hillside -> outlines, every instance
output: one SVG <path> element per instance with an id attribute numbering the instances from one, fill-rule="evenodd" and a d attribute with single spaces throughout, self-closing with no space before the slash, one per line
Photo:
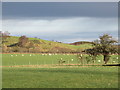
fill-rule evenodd
<path id="1" fill-rule="evenodd" d="M 43 53 L 42 52 L 46 53 L 50 52 L 51 53 L 67 53 L 74 52 L 72 53 L 79 52 L 80 52 L 85 49 L 93 47 L 91 46 L 92 45 L 87 43 L 83 44 L 82 44 L 75 46 L 77 45 L 73 45 L 62 43 L 51 41 L 44 40 L 36 38 L 29 38 L 28 37 L 29 41 L 25 46 L 25 47 L 12 46 L 15 45 L 17 43 L 18 43 L 20 37 L 12 36 L 10 36 L 10 37 L 6 39 L 6 40 L 3 44 L 3 49 L 5 49 L 5 51 L 3 50 L 5 52 L 27 52 L 36 53 L 34 52 L 39 53 L 37 52 L 41 53 L 39 52 Z M 29 43 L 32 43 L 30 46 Z M 29 44 L 29 49 L 28 47 Z"/>
<path id="2" fill-rule="evenodd" d="M 87 44 L 92 44 L 92 42 L 84 41 L 80 41 L 78 42 L 70 43 L 70 45 L 76 45 Z"/>

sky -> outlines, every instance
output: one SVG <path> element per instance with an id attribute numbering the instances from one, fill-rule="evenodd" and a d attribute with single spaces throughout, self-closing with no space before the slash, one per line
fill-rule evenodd
<path id="1" fill-rule="evenodd" d="M 65 43 L 70 43 L 78 41 L 92 41 L 98 39 L 100 35 L 107 34 L 112 35 L 113 37 L 117 39 L 118 35 L 118 3 L 116 2 L 70 2 L 22 2 L 3 2 L 2 7 L 3 28 L 2 26 L 3 31 L 7 31 L 11 33 L 12 36 L 18 36 L 25 35 L 28 37 L 37 37 L 46 40 L 50 40 L 59 41 Z"/>

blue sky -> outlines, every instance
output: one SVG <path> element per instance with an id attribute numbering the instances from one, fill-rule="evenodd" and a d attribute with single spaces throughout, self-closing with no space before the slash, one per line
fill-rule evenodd
<path id="1" fill-rule="evenodd" d="M 36 37 L 47 40 L 54 40 L 61 41 L 65 43 L 69 43 L 77 41 L 92 41 L 96 39 L 101 35 L 105 33 L 112 35 L 116 39 L 118 35 L 118 11 L 117 2 L 110 2 L 112 3 L 106 2 L 95 2 L 84 2 L 86 3 L 80 2 L 75 3 L 61 2 L 54 3 L 52 2 L 34 2 L 19 2 L 15 3 L 9 2 L 3 2 L 2 6 L 3 24 L 3 31 L 8 31 L 12 34 L 10 35 L 18 36 L 25 35 L 29 37 Z"/>

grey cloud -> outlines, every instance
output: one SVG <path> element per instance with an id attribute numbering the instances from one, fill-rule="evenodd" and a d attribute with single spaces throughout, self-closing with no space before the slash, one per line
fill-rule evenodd
<path id="1" fill-rule="evenodd" d="M 3 2 L 3 8 L 2 6 L 3 12 L 3 17 L 4 19 L 9 18 L 18 18 L 23 17 L 27 18 L 34 17 L 117 17 L 118 15 L 118 3 L 116 2 L 18 2 L 20 3 L 16 2 Z"/>
<path id="2" fill-rule="evenodd" d="M 78 40 L 92 40 L 97 38 L 102 34 L 106 33 L 111 34 L 115 37 L 117 37 L 118 30 L 117 25 L 117 18 L 100 18 L 80 17 L 76 17 L 74 18 L 60 18 L 53 20 L 49 20 L 51 21 L 44 19 L 46 20 L 40 19 L 36 20 L 32 19 L 26 20 L 16 19 L 18 20 L 13 19 L 7 20 L 3 20 L 3 29 L 4 31 L 8 31 L 13 35 L 19 36 L 22 35 L 26 35 L 30 37 L 36 37 L 36 36 L 42 39 L 51 40 L 56 40 L 60 41 L 67 42 L 71 40 L 71 42 L 75 42 L 73 40 L 77 41 Z"/>

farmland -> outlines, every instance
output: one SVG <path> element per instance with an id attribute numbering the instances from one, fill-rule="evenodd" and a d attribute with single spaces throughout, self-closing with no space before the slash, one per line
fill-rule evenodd
<path id="1" fill-rule="evenodd" d="M 0 86 L 4 89 L 24 89 L 28 88 L 43 89 L 45 88 L 54 90 L 57 88 L 71 88 L 71 90 L 78 88 L 82 89 L 83 88 L 92 89 L 103 88 L 107 89 L 120 90 L 119 83 L 119 68 L 120 64 L 119 60 L 120 50 L 119 51 L 120 44 L 118 38 L 118 16 L 118 3 L 114 2 L 113 3 L 104 1 L 106 3 L 100 2 L 87 2 L 87 3 L 79 1 L 75 2 L 68 1 L 62 2 L 64 1 L 55 2 L 51 1 L 39 2 L 34 1 L 33 3 L 26 0 L 26 2 L 22 2 L 18 0 L 19 3 L 15 2 L 15 0 L 12 2 L 8 0 L 9 2 L 5 1 L 1 2 L 1 9 L 2 15 L 1 19 L 0 36 L 0 70 Z"/>
<path id="2" fill-rule="evenodd" d="M 2 55 L 3 77 L 3 88 L 117 88 L 118 86 L 118 67 L 113 66 L 115 67 L 95 66 L 86 66 L 88 65 L 81 66 L 79 65 L 78 60 L 76 57 L 76 55 L 70 54 L 4 54 Z M 118 59 L 116 59 L 117 55 L 112 55 L 111 60 L 107 63 L 118 63 Z M 102 57 L 103 56 L 99 56 L 96 61 L 95 64 L 103 64 Z M 58 65 L 58 60 L 61 59 L 61 58 L 66 61 L 63 65 Z M 75 66 L 69 66 L 73 64 L 78 64 Z M 98 60 L 101 60 L 101 62 L 98 62 Z M 88 63 L 91 64 L 92 64 L 92 62 Z M 85 54 L 84 57 L 86 56 Z"/>
<path id="3" fill-rule="evenodd" d="M 11 67 L 13 68 L 3 68 L 3 88 L 117 88 L 118 86 L 118 68 L 116 67 L 88 67 L 70 68 L 35 68 L 17 68 Z"/>
<path id="4" fill-rule="evenodd" d="M 103 53 L 99 53 L 97 57 L 93 59 L 89 55 L 89 53 L 85 53 L 85 50 L 89 50 L 94 51 L 93 49 L 93 45 L 89 43 L 90 44 L 86 43 L 77 45 L 72 44 L 68 44 L 56 41 L 49 41 L 36 38 L 28 38 L 24 36 L 20 37 L 11 36 L 4 41 L 2 45 L 3 46 L 2 61 L 2 72 L 2 87 L 5 88 L 118 88 L 118 66 L 104 66 L 102 65 L 106 62 L 103 62 Z M 109 53 L 111 57 L 107 64 L 119 64 L 118 59 L 118 53 Z M 26 40 L 25 43 L 21 43 L 21 40 Z M 112 51 L 116 50 L 117 49 L 113 48 Z M 98 52 L 94 52 L 94 56 L 96 53 Z M 79 43 L 83 43 L 83 42 L 76 42 Z M 79 56 L 76 54 L 79 53 Z"/>
<path id="5" fill-rule="evenodd" d="M 3 54 L 2 57 L 3 61 L 2 59 L 2 65 L 4 66 L 19 65 L 46 65 L 47 63 L 47 65 L 51 64 L 49 65 L 54 64 L 60 64 L 57 62 L 61 59 L 65 61 L 64 65 L 65 64 L 80 64 L 79 60 L 78 59 L 76 53 L 75 55 L 73 54 Z M 112 64 L 114 63 L 118 63 L 118 55 L 113 55 L 112 54 L 111 59 L 108 63 Z M 102 64 L 104 63 L 102 59 L 103 59 L 102 56 L 99 56 L 95 62 L 95 64 Z M 84 58 L 89 55 L 83 55 Z M 86 64 L 86 62 L 84 59 L 84 64 Z M 88 63 L 91 64 L 93 64 L 93 62 Z"/>

